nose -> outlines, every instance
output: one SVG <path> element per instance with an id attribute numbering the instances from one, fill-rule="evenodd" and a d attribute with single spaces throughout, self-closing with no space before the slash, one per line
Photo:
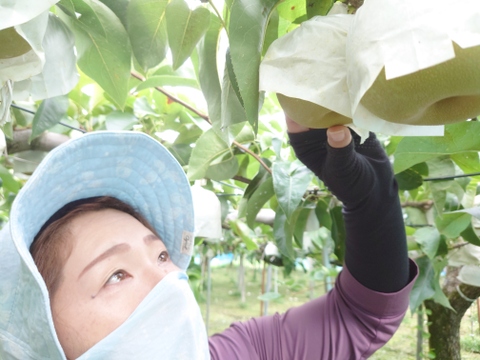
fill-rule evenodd
<path id="1" fill-rule="evenodd" d="M 171 272 L 179 269 L 172 263 L 167 264 L 160 264 L 162 265 L 154 264 L 150 264 L 145 267 L 144 274 L 143 278 L 145 279 L 145 284 L 149 290 L 153 289 L 163 278 Z"/>

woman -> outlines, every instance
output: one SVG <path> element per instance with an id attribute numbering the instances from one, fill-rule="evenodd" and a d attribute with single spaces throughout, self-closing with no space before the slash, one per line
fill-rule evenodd
<path id="1" fill-rule="evenodd" d="M 373 134 L 362 146 L 345 127 L 333 127 L 327 134 L 325 130 L 309 130 L 287 119 L 291 143 L 300 159 L 319 177 L 345 205 L 344 215 L 347 233 L 346 266 L 329 294 L 285 313 L 234 324 L 224 332 L 207 339 L 200 312 L 186 281 L 185 270 L 188 266 L 193 246 L 193 214 L 188 182 L 181 167 L 161 145 L 144 134 L 100 132 L 85 135 L 51 151 L 18 195 L 12 207 L 10 224 L 2 230 L 0 241 L 0 269 L 4 275 L 0 281 L 0 359 L 287 359 L 365 359 L 388 340 L 400 324 L 408 305 L 408 296 L 416 274 L 416 266 L 408 261 L 402 216 L 396 186 L 388 159 Z"/>

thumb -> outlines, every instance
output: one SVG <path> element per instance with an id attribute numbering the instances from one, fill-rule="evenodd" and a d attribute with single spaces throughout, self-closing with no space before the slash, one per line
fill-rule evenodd
<path id="1" fill-rule="evenodd" d="M 347 127 L 340 125 L 331 127 L 327 130 L 328 144 L 333 148 L 342 148 L 348 146 L 352 140 L 352 136 L 349 129 Z"/>

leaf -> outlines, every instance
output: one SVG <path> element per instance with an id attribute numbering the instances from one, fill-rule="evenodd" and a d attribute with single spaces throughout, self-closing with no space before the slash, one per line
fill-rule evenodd
<path id="1" fill-rule="evenodd" d="M 325 199 L 320 199 L 317 203 L 317 205 L 315 209 L 315 213 L 319 222 L 319 225 L 328 229 L 331 230 L 332 226 L 332 219 L 328 211 L 329 205 Z"/>
<path id="2" fill-rule="evenodd" d="M 191 155 L 192 149 L 190 145 L 188 144 L 184 144 L 178 143 L 180 144 L 173 144 L 173 145 L 169 147 L 170 153 L 171 152 L 179 163 L 183 166 L 187 165 L 189 161 Z"/>
<path id="3" fill-rule="evenodd" d="M 440 275 L 443 270 L 448 263 L 448 259 L 442 259 L 441 261 L 437 261 L 433 262 L 435 273 L 435 281 L 433 282 L 435 291 L 435 293 L 432 298 L 436 302 L 441 305 L 455 312 L 455 309 L 451 305 L 440 284 Z"/>
<path id="4" fill-rule="evenodd" d="M 205 176 L 210 179 L 214 180 L 219 181 L 230 179 L 237 174 L 239 167 L 238 161 L 237 157 L 232 155 L 233 154 L 228 154 L 221 162 L 210 165 L 207 170 Z"/>
<path id="5" fill-rule="evenodd" d="M 11 173 L 4 167 L 0 164 L 0 177 L 2 181 L 2 187 L 7 190 L 13 193 L 18 193 L 19 189 L 20 189 L 20 185 L 15 179 Z"/>
<path id="6" fill-rule="evenodd" d="M 230 142 L 230 129 L 234 126 L 242 123 L 246 121 L 246 115 L 245 110 L 241 104 L 239 99 L 236 94 L 231 83 L 228 71 L 225 68 L 222 86 L 221 109 L 221 123 L 216 126 L 218 132 L 226 142 Z"/>
<path id="7" fill-rule="evenodd" d="M 78 54 L 78 65 L 83 72 L 97 82 L 107 93 L 118 107 L 123 109 L 128 94 L 131 63 L 131 48 L 127 32 L 118 18 L 108 7 L 97 0 L 76 0 L 72 3 L 68 0 L 61 0 L 60 4 L 73 4 L 76 13 L 81 16 L 77 17 L 63 17 L 75 34 L 76 38 L 76 46 Z"/>
<path id="8" fill-rule="evenodd" d="M 262 52 L 262 56 L 264 56 L 269 47 L 279 36 L 279 15 L 277 10 L 275 9 L 271 14 L 267 25 L 264 42 Z"/>
<path id="9" fill-rule="evenodd" d="M 435 223 L 439 232 L 443 234 L 448 238 L 453 239 L 457 238 L 468 226 L 471 222 L 471 215 L 465 212 L 461 211 L 454 211 L 456 212 L 443 213 L 442 215 L 435 218 Z"/>
<path id="10" fill-rule="evenodd" d="M 460 235 L 461 235 L 463 239 L 472 244 L 478 246 L 480 246 L 480 240 L 473 227 L 472 223 L 470 223 L 466 228 L 466 229 L 462 231 Z"/>
<path id="11" fill-rule="evenodd" d="M 293 261 L 294 259 L 294 254 L 292 241 L 295 218 L 288 219 L 281 207 L 278 207 L 276 211 L 273 229 L 275 242 L 281 254 L 287 258 Z"/>
<path id="12" fill-rule="evenodd" d="M 330 210 L 332 221 L 331 235 L 335 245 L 334 252 L 339 262 L 343 263 L 345 255 L 345 247 L 346 231 L 342 211 L 342 207 L 337 206 Z"/>
<path id="13" fill-rule="evenodd" d="M 288 218 L 290 218 L 302 199 L 307 187 L 311 180 L 311 173 L 305 166 L 298 167 L 298 163 L 282 162 L 275 162 L 273 165 L 273 182 L 276 195 L 280 206 Z"/>
<path id="14" fill-rule="evenodd" d="M 230 150 L 229 146 L 211 129 L 201 135 L 197 141 L 190 158 L 187 175 L 190 180 L 195 180 L 203 178 L 212 161 L 226 152 Z"/>
<path id="15" fill-rule="evenodd" d="M 472 121 L 468 121 L 447 125 L 445 127 L 445 136 L 417 137 L 404 137 L 398 145 L 394 154 L 394 167 L 395 173 L 401 172 L 418 163 L 443 155 L 455 154 L 465 152 L 480 151 L 480 141 L 477 135 L 480 131 L 480 122 Z"/>
<path id="16" fill-rule="evenodd" d="M 299 210 L 299 214 L 297 219 L 295 223 L 293 235 L 295 240 L 297 244 L 300 248 L 303 248 L 303 237 L 305 230 L 306 232 L 306 227 L 309 216 L 312 210 L 311 208 L 302 208 Z"/>
<path id="17" fill-rule="evenodd" d="M 168 34 L 168 39 L 172 53 L 174 70 L 181 66 L 189 57 L 197 44 L 209 27 L 210 15 L 210 11 L 203 7 L 199 7 L 192 11 L 184 0 L 172 0 L 168 5 L 166 9 L 166 15 Z"/>
<path id="18" fill-rule="evenodd" d="M 420 246 L 422 250 L 428 257 L 428 258 L 433 259 L 437 255 L 441 240 L 440 234 L 436 228 L 432 227 L 424 227 L 426 228 L 421 228 L 416 231 L 414 235 L 415 240 Z"/>
<path id="19" fill-rule="evenodd" d="M 134 115 L 130 113 L 126 113 L 118 111 L 113 111 L 107 115 L 105 121 L 106 129 L 111 131 L 124 130 L 131 130 L 133 126 L 138 123 L 138 119 Z"/>
<path id="20" fill-rule="evenodd" d="M 246 0 L 235 0 L 232 4 L 230 18 L 229 29 L 230 51 L 233 68 L 238 85 L 240 94 L 248 120 L 256 132 L 258 127 L 259 97 L 259 68 L 266 29 L 270 15 L 277 4 L 280 0 L 260 0 L 256 1 Z"/>
<path id="21" fill-rule="evenodd" d="M 115 14 L 120 20 L 124 26 L 126 29 L 127 27 L 127 9 L 130 1 L 133 1 L 131 0 L 99 0 L 112 10 Z"/>
<path id="22" fill-rule="evenodd" d="M 428 257 L 424 256 L 416 259 L 416 263 L 419 269 L 419 273 L 417 279 L 414 284 L 410 296 L 410 308 L 413 313 L 421 304 L 422 304 L 424 300 L 429 299 L 434 295 L 436 291 L 435 282 L 435 273 L 434 268 L 431 261 Z"/>
<path id="23" fill-rule="evenodd" d="M 330 10 L 332 7 L 335 1 L 333 0 L 304 0 L 306 1 L 306 5 L 307 15 L 309 19 L 315 16 L 322 15 L 327 15 Z"/>
<path id="24" fill-rule="evenodd" d="M 255 233 L 244 223 L 240 220 L 236 219 L 238 220 L 230 221 L 230 224 L 233 230 L 242 240 L 249 251 L 255 250 L 259 247 L 258 246 L 255 241 L 253 241 L 254 236 L 255 238 Z"/>
<path id="25" fill-rule="evenodd" d="M 412 167 L 394 175 L 398 185 L 399 190 L 411 190 L 415 189 L 419 187 L 423 184 L 423 176 L 416 171 Z"/>
<path id="26" fill-rule="evenodd" d="M 133 52 L 138 62 L 145 72 L 161 63 L 166 56 L 168 43 L 166 22 L 165 17 L 165 11 L 169 0 L 160 0 L 156 1 L 148 0 L 130 0 L 127 10 L 127 29 L 132 47 Z"/>
<path id="27" fill-rule="evenodd" d="M 138 92 L 145 89 L 154 87 L 171 86 L 185 86 L 189 87 L 198 88 L 198 82 L 194 79 L 185 78 L 177 76 L 167 75 L 161 75 L 159 76 L 154 76 L 147 79 L 139 84 L 135 90 Z"/>
<path id="28" fill-rule="evenodd" d="M 41 134 L 46 130 L 49 129 L 60 122 L 67 112 L 69 104 L 69 98 L 65 95 L 44 100 L 40 105 L 34 116 L 32 126 L 32 132 L 29 139 L 29 142 Z"/>
<path id="29" fill-rule="evenodd" d="M 465 173 L 472 173 L 479 172 L 480 168 L 479 156 L 478 152 L 462 152 L 464 153 L 452 154 L 451 158 L 460 169 Z"/>
<path id="30" fill-rule="evenodd" d="M 247 203 L 246 210 L 246 218 L 247 224 L 250 228 L 254 229 L 254 223 L 257 215 L 260 210 L 265 204 L 274 194 L 273 179 L 269 174 L 261 183 L 258 187 L 249 198 Z"/>
<path id="31" fill-rule="evenodd" d="M 297 18 L 299 20 L 303 19 L 306 20 L 306 10 L 307 12 L 306 6 L 307 0 L 285 0 L 280 3 L 276 8 L 278 12 L 279 16 L 291 22 L 296 22 Z"/>
<path id="32" fill-rule="evenodd" d="M 199 42 L 197 46 L 198 51 L 199 63 L 198 77 L 201 89 L 207 103 L 209 117 L 214 127 L 221 128 L 221 96 L 222 91 L 218 74 L 217 61 L 217 49 L 219 45 L 220 33 L 222 26 L 221 22 L 218 17 L 211 13 L 210 16 L 210 25 L 204 37 Z"/>

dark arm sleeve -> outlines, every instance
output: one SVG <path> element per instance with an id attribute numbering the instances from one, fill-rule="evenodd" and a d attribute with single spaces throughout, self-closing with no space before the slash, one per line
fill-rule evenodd
<path id="1" fill-rule="evenodd" d="M 291 144 L 297 156 L 311 171 L 315 173 L 344 205 L 343 212 L 346 230 L 346 246 L 345 263 L 353 277 L 366 287 L 379 292 L 394 292 L 403 288 L 409 282 L 409 265 L 404 224 L 397 186 L 389 159 L 373 133 L 362 145 L 359 137 L 352 132 L 353 142 L 345 148 L 337 149 L 331 148 L 326 141 L 326 129 L 314 129 L 301 133 L 289 134 Z"/>

